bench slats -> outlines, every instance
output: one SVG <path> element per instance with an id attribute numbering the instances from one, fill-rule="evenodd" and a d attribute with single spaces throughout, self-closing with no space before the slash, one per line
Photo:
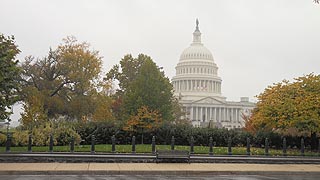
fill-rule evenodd
<path id="1" fill-rule="evenodd" d="M 172 159 L 170 160 L 179 159 L 179 160 L 183 159 L 187 160 L 189 163 L 190 158 L 190 154 L 189 151 L 183 150 L 159 150 L 157 151 L 156 152 L 156 161 L 158 164 L 158 160 L 161 159 Z"/>

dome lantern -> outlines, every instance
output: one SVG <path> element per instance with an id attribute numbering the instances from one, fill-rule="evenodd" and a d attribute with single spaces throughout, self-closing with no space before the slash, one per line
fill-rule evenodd
<path id="1" fill-rule="evenodd" d="M 200 43 L 201 45 L 201 33 L 199 29 L 199 22 L 197 18 L 196 20 L 196 28 L 193 34 L 193 43 L 195 43 L 199 44 Z"/>

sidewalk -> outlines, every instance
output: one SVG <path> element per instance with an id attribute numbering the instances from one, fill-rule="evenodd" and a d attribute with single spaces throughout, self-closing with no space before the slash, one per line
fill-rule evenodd
<path id="1" fill-rule="evenodd" d="M 231 163 L 233 164 L 220 163 L 193 163 L 189 164 L 183 163 L 158 163 L 160 164 L 152 163 L 0 163 L 0 175 L 9 175 L 13 174 L 17 175 L 26 174 L 31 175 L 54 174 L 62 174 L 64 175 L 75 174 L 79 175 L 84 174 L 91 174 L 104 175 L 108 174 L 113 175 L 126 175 L 130 174 L 141 175 L 197 175 L 222 174 L 226 175 L 235 174 L 252 174 L 256 175 L 269 174 L 291 174 L 320 174 L 320 165 L 310 164 L 239 164 Z"/>

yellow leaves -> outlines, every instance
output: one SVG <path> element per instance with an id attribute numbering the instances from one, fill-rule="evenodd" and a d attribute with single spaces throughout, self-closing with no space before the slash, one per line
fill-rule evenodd
<path id="1" fill-rule="evenodd" d="M 319 121 L 320 119 L 319 106 L 320 108 L 320 76 L 318 75 L 310 74 L 305 76 L 296 78 L 294 82 L 290 82 L 287 80 L 275 84 L 266 88 L 264 92 L 257 96 L 258 100 L 257 106 L 253 112 L 251 119 L 250 117 L 251 125 L 257 129 L 262 128 L 267 128 L 266 130 L 278 129 L 287 130 L 291 128 L 297 129 L 301 131 L 305 131 L 306 127 L 320 131 L 320 125 L 316 123 L 309 123 L 312 122 Z M 315 124 L 311 126 L 310 124 Z"/>
<path id="2" fill-rule="evenodd" d="M 64 70 L 64 74 L 67 76 L 68 80 L 75 82 L 89 83 L 88 79 L 89 80 L 93 80 L 91 79 L 97 78 L 101 70 L 102 62 L 102 57 L 98 56 L 98 51 L 91 50 L 89 49 L 90 45 L 86 42 L 80 43 L 72 36 L 64 39 L 64 44 L 61 44 L 58 48 L 59 59 L 58 57 L 59 66 Z"/>
<path id="3" fill-rule="evenodd" d="M 158 127 L 162 121 L 162 120 L 157 110 L 151 110 L 146 106 L 142 106 L 142 107 L 138 109 L 137 115 L 130 116 L 123 129 L 126 131 L 129 131 L 136 132 L 140 130 L 153 130 Z"/>

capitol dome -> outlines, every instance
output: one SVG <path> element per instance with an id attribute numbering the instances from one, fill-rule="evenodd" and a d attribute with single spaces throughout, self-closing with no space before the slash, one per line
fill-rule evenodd
<path id="1" fill-rule="evenodd" d="M 199 23 L 196 19 L 196 28 L 193 34 L 193 40 L 190 46 L 185 49 L 181 54 L 176 67 L 176 74 L 172 79 L 172 83 L 174 91 L 174 96 L 178 98 L 179 103 L 182 105 L 182 109 L 185 114 L 180 118 L 183 119 L 188 120 L 196 127 L 215 127 L 220 128 L 222 127 L 230 129 L 243 127 L 245 121 L 242 116 L 243 115 L 249 116 L 251 110 L 255 107 L 254 103 L 248 101 L 248 98 L 242 97 L 240 102 L 228 101 L 222 96 L 221 87 L 222 80 L 218 75 L 218 67 L 215 62 L 212 53 L 201 43 L 201 33 L 199 29 Z"/>
<path id="2" fill-rule="evenodd" d="M 191 44 L 191 46 L 185 49 L 182 53 L 180 57 L 180 61 L 194 59 L 210 60 L 213 61 L 213 57 L 212 54 L 209 49 L 208 49 L 204 46 L 201 44 Z"/>
<path id="3" fill-rule="evenodd" d="M 185 49 L 180 56 L 179 62 L 176 67 L 176 76 L 173 77 L 172 82 L 174 87 L 175 95 L 178 96 L 184 96 L 184 99 L 195 99 L 201 97 L 213 96 L 222 98 L 221 93 L 221 79 L 218 75 L 218 68 L 214 61 L 213 56 L 209 49 L 204 46 L 201 41 L 201 33 L 199 29 L 199 23 L 197 19 L 196 24 L 196 28 L 193 34 L 193 41 L 190 46 Z"/>

